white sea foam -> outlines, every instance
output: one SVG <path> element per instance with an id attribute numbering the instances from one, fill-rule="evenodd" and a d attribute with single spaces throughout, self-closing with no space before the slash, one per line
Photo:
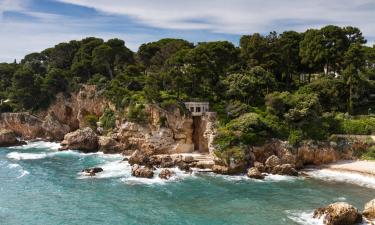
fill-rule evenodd
<path id="1" fill-rule="evenodd" d="M 317 219 L 313 218 L 313 212 L 306 211 L 302 211 L 296 210 L 297 211 L 287 210 L 286 212 L 288 218 L 297 223 L 303 225 L 323 225 L 323 219 Z"/>
<path id="2" fill-rule="evenodd" d="M 47 157 L 51 154 L 45 153 L 26 153 L 12 152 L 7 154 L 7 158 L 17 160 L 29 160 L 42 159 Z"/>
<path id="3" fill-rule="evenodd" d="M 370 176 L 368 176 L 358 173 L 345 172 L 326 169 L 323 169 L 319 170 L 307 170 L 306 173 L 310 176 L 314 178 L 321 179 L 326 181 L 337 182 L 343 182 L 350 183 L 370 188 L 375 188 L 375 178 Z"/>
<path id="4" fill-rule="evenodd" d="M 27 141 L 27 143 L 26 145 L 18 146 L 9 147 L 12 149 L 26 149 L 39 148 L 44 149 L 57 150 L 61 147 L 60 143 L 53 142 L 37 141 Z"/>

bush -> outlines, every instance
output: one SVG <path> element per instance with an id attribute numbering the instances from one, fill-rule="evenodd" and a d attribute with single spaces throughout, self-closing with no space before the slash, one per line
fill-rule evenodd
<path id="1" fill-rule="evenodd" d="M 375 118 L 370 117 L 354 118 L 343 118 L 337 117 L 339 121 L 339 129 L 340 133 L 344 134 L 361 135 L 366 135 L 375 134 Z"/>
<path id="2" fill-rule="evenodd" d="M 368 151 L 365 152 L 361 157 L 361 159 L 368 160 L 375 160 L 375 146 L 373 146 L 369 148 Z"/>
<path id="3" fill-rule="evenodd" d="M 288 140 L 289 144 L 293 146 L 295 146 L 299 144 L 303 139 L 304 135 L 303 137 L 303 132 L 300 130 L 292 130 L 289 135 Z"/>
<path id="4" fill-rule="evenodd" d="M 100 120 L 101 125 L 105 131 L 108 131 L 114 128 L 116 124 L 116 121 L 115 114 L 111 109 L 107 108 L 104 111 L 103 115 L 101 116 L 99 122 Z"/>
<path id="5" fill-rule="evenodd" d="M 141 123 L 139 124 L 145 123 L 147 122 L 148 116 L 147 112 L 145 110 L 145 106 L 142 104 L 133 104 L 129 106 L 128 110 L 127 117 L 130 122 Z"/>
<path id="6" fill-rule="evenodd" d="M 87 126 L 93 129 L 94 130 L 96 130 L 97 126 L 98 119 L 97 116 L 90 114 L 88 116 L 87 114 L 84 118 L 85 127 L 86 126 Z"/>
<path id="7" fill-rule="evenodd" d="M 246 158 L 246 149 L 241 146 L 235 146 L 230 148 L 225 150 L 226 151 L 221 151 L 217 150 L 214 152 L 216 156 L 225 162 L 228 167 L 230 164 L 231 159 L 232 159 L 236 162 L 241 162 L 245 160 Z"/>

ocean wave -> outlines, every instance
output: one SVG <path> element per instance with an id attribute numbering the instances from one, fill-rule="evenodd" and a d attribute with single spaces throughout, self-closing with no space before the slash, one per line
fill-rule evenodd
<path id="1" fill-rule="evenodd" d="M 309 176 L 317 179 L 321 179 L 326 181 L 337 182 L 342 182 L 349 183 L 353 184 L 370 188 L 375 188 L 375 178 L 358 173 L 345 172 L 341 171 L 337 171 L 326 169 L 315 169 L 313 170 L 307 170 L 306 172 Z"/>
<path id="2" fill-rule="evenodd" d="M 51 154 L 45 153 L 24 153 L 16 152 L 12 152 L 7 154 L 7 158 L 17 160 L 29 160 L 42 159 L 47 157 Z"/>
<path id="3" fill-rule="evenodd" d="M 29 141 L 25 142 L 28 143 L 25 145 L 9 147 L 11 149 L 22 149 L 22 150 L 38 148 L 39 149 L 44 149 L 57 150 L 61 147 L 60 143 L 53 142 L 39 141 Z"/>
<path id="4" fill-rule="evenodd" d="M 231 181 L 243 181 L 262 182 L 291 182 L 300 179 L 305 179 L 301 177 L 288 176 L 284 175 L 279 175 L 267 174 L 263 180 L 250 178 L 246 175 L 223 175 L 212 173 L 208 173 L 212 176 L 215 176 L 220 177 L 226 180 Z"/>
<path id="5" fill-rule="evenodd" d="M 23 177 L 31 173 L 26 170 L 24 170 L 22 166 L 18 164 L 12 163 L 10 164 L 9 165 L 8 163 L 7 168 L 12 169 L 16 169 L 17 171 L 20 175 L 19 174 L 16 178 L 18 179 Z"/>

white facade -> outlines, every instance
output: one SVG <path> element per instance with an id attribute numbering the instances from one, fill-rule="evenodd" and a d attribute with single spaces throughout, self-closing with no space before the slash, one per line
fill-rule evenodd
<path id="1" fill-rule="evenodd" d="M 209 112 L 209 102 L 186 102 L 184 103 L 187 109 L 191 112 L 192 116 L 202 116 L 204 113 Z"/>

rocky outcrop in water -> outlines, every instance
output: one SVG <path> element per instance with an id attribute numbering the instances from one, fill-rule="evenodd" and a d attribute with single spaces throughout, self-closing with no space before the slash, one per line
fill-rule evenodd
<path id="1" fill-rule="evenodd" d="M 16 146 L 24 144 L 26 144 L 26 143 L 17 139 L 17 136 L 15 132 L 10 130 L 0 129 L 0 147 L 5 147 Z"/>
<path id="2" fill-rule="evenodd" d="M 98 173 L 103 172 L 103 169 L 99 167 L 96 167 L 92 168 L 88 168 L 81 171 L 87 176 L 94 176 Z"/>
<path id="3" fill-rule="evenodd" d="M 167 180 L 171 178 L 174 174 L 173 172 L 167 169 L 163 169 L 159 174 L 159 176 L 162 180 L 163 179 Z"/>
<path id="4" fill-rule="evenodd" d="M 371 200 L 370 202 L 366 203 L 364 208 L 363 215 L 365 217 L 368 219 L 373 220 L 375 219 L 375 199 Z"/>
<path id="5" fill-rule="evenodd" d="M 77 130 L 73 132 L 66 134 L 63 141 L 61 142 L 61 146 L 60 150 L 66 150 L 68 149 L 79 150 L 86 153 L 91 152 L 97 152 L 98 150 L 98 137 L 94 131 L 90 128 L 86 128 Z"/>
<path id="6" fill-rule="evenodd" d="M 152 178 L 154 175 L 153 169 L 149 168 L 150 167 L 141 166 L 137 164 L 134 164 L 132 167 L 131 172 L 132 176 L 144 178 Z"/>
<path id="7" fill-rule="evenodd" d="M 121 143 L 115 139 L 111 137 L 107 136 L 99 136 L 98 141 L 99 151 L 103 151 L 102 152 L 107 154 L 123 152 L 127 149 L 127 147 L 126 143 Z"/>
<path id="8" fill-rule="evenodd" d="M 247 176 L 254 179 L 264 179 L 264 175 L 262 175 L 262 173 L 255 167 L 250 168 L 247 172 Z"/>
<path id="9" fill-rule="evenodd" d="M 326 207 L 320 208 L 314 211 L 314 218 L 323 219 L 324 224 L 329 225 L 353 225 L 362 222 L 362 216 L 355 207 L 345 202 L 338 202 L 331 204 Z"/>

